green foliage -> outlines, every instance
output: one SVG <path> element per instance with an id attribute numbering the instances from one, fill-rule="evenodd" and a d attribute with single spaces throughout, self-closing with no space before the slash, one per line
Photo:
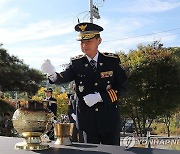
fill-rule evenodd
<path id="1" fill-rule="evenodd" d="M 0 116 L 4 115 L 2 114 L 6 112 L 13 113 L 15 111 L 15 107 L 9 102 L 5 100 L 0 99 Z"/>
<path id="2" fill-rule="evenodd" d="M 58 87 L 57 88 L 53 88 L 54 90 L 52 96 L 53 94 L 53 97 L 57 99 L 57 116 L 59 116 L 61 114 L 67 114 L 68 106 L 68 100 L 67 93 L 61 93 Z M 45 95 L 44 90 L 47 88 L 41 87 L 36 94 L 37 95 L 35 95 L 31 98 L 34 100 L 42 101 L 45 97 Z"/>
<path id="3" fill-rule="evenodd" d="M 122 104 L 122 112 L 126 117 L 127 115 L 133 119 L 135 124 L 138 128 L 137 131 L 141 133 L 145 131 L 145 127 L 146 127 L 145 123 L 147 119 L 154 119 L 158 116 L 162 116 L 168 114 L 172 114 L 177 107 L 179 103 L 180 76 L 179 75 L 179 48 L 176 49 L 172 48 L 163 48 L 162 44 L 156 41 L 152 44 L 146 46 L 140 45 L 138 46 L 137 50 L 132 50 L 129 54 L 125 56 L 121 54 L 120 57 L 123 57 L 124 64 L 123 64 L 126 69 L 128 73 L 128 92 L 127 96 L 123 99 Z"/>
<path id="4" fill-rule="evenodd" d="M 153 123 L 152 126 L 152 134 L 164 134 L 162 135 L 166 134 L 166 125 L 165 127 L 164 123 Z"/>
<path id="5" fill-rule="evenodd" d="M 42 73 L 37 70 L 30 68 L 29 67 L 29 66 L 23 63 L 23 61 L 14 56 L 10 56 L 5 49 L 1 48 L 0 49 L 0 85 L 1 91 L 5 92 L 8 91 L 12 91 L 27 92 L 29 96 L 30 96 L 36 93 L 39 88 L 39 83 L 40 85 L 41 81 L 45 79 L 45 78 L 42 74 Z"/>
<path id="6" fill-rule="evenodd" d="M 163 118 L 159 118 L 159 119 L 152 123 L 152 133 L 156 134 L 160 134 L 164 135 L 168 133 L 167 127 L 166 127 L 165 123 L 165 119 Z M 180 128 L 176 125 L 177 121 L 177 118 L 175 113 L 173 116 L 172 114 L 170 126 L 171 134 L 176 136 L 177 134 L 177 136 L 180 135 Z"/>
<path id="7" fill-rule="evenodd" d="M 66 114 L 67 114 L 68 108 L 68 99 L 64 99 L 60 101 L 58 101 L 58 104 L 57 115 Z"/>

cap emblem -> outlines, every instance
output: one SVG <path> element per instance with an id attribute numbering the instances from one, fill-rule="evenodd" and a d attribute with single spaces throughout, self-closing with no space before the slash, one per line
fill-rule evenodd
<path id="1" fill-rule="evenodd" d="M 87 24 L 85 25 L 77 26 L 82 30 L 80 31 L 85 31 L 85 30 L 87 26 Z"/>

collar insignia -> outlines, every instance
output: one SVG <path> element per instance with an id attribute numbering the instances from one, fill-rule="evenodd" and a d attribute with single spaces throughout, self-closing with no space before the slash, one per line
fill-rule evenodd
<path id="1" fill-rule="evenodd" d="M 77 26 L 82 30 L 80 31 L 85 31 L 85 30 L 87 26 L 87 24 L 85 25 Z"/>

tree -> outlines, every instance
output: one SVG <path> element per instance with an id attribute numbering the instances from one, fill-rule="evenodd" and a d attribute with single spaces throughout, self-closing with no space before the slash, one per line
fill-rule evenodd
<path id="1" fill-rule="evenodd" d="M 23 61 L 14 56 L 10 56 L 5 49 L 1 48 L 0 49 L 0 90 L 4 92 L 9 91 L 13 91 L 26 92 L 31 96 L 36 93 L 39 88 L 39 84 L 45 79 L 44 75 L 39 71 L 35 69 L 29 68 L 29 66 L 23 63 Z"/>
<path id="2" fill-rule="evenodd" d="M 54 89 L 53 93 L 53 97 L 57 99 L 57 117 L 58 117 L 62 114 L 67 114 L 68 106 L 68 100 L 69 102 L 68 98 L 67 93 L 62 93 L 59 88 L 55 88 L 54 86 L 53 90 Z M 33 100 L 42 101 L 44 100 L 45 96 L 44 90 L 46 89 L 45 87 L 41 87 L 36 94 L 36 95 L 32 97 Z"/>
<path id="3" fill-rule="evenodd" d="M 132 50 L 125 58 L 124 56 L 125 61 L 125 65 L 128 70 L 129 80 L 128 94 L 123 100 L 122 107 L 128 109 L 129 115 L 134 121 L 136 132 L 142 136 L 143 132 L 145 134 L 147 127 L 150 127 L 152 120 L 161 115 L 170 115 L 177 106 L 179 102 L 179 78 L 179 64 L 175 55 L 174 50 L 168 48 L 164 48 L 160 42 L 156 41 L 154 43 L 146 46 L 139 45 L 137 50 Z M 146 128 L 146 121 L 149 120 L 149 124 Z"/>
<path id="4" fill-rule="evenodd" d="M 2 99 L 0 99 L 0 116 L 4 116 L 1 114 L 7 112 L 13 113 L 15 111 L 15 107 L 14 107 L 12 103 L 11 105 L 11 103 L 6 101 Z"/>

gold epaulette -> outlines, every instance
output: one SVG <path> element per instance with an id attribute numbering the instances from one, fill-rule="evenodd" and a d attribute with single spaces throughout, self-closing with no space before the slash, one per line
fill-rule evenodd
<path id="1" fill-rule="evenodd" d="M 72 57 L 71 60 L 75 60 L 80 59 L 84 57 L 84 55 L 77 55 L 79 56 Z"/>
<path id="2" fill-rule="evenodd" d="M 120 57 L 116 54 L 112 53 L 102 53 L 104 56 L 109 57 L 115 58 L 119 58 Z"/>

